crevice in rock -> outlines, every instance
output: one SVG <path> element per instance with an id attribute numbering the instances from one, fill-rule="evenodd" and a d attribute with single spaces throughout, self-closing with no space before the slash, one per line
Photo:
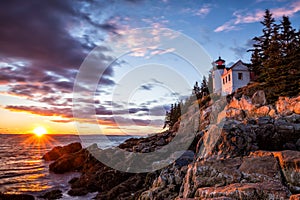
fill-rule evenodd
<path id="1" fill-rule="evenodd" d="M 272 154 L 274 158 L 275 158 L 277 162 L 279 167 L 279 171 L 281 176 L 281 183 L 285 186 L 290 190 L 289 185 L 288 187 L 287 181 L 284 175 L 282 168 L 280 164 L 280 161 L 278 157 L 276 157 Z"/>

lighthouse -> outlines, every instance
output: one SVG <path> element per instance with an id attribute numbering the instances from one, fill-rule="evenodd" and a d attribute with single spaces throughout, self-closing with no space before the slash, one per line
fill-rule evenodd
<path id="1" fill-rule="evenodd" d="M 220 55 L 218 59 L 212 63 L 213 67 L 212 71 L 213 87 L 213 93 L 220 94 L 222 94 L 222 77 L 225 67 L 225 60 L 221 59 Z"/>

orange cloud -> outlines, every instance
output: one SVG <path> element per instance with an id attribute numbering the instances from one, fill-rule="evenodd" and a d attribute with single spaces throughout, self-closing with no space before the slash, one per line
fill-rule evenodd
<path id="1" fill-rule="evenodd" d="M 72 112 L 70 108 L 48 108 L 44 107 L 28 106 L 14 106 L 8 105 L 10 106 L 6 106 L 5 109 L 15 112 L 25 112 L 42 116 L 59 116 L 65 118 L 71 118 L 73 117 Z"/>

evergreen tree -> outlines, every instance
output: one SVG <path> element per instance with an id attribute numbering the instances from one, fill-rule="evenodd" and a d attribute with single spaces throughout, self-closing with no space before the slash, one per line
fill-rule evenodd
<path id="1" fill-rule="evenodd" d="M 274 85 L 281 84 L 278 80 L 275 80 L 278 75 L 281 74 L 281 70 L 279 67 L 281 64 L 282 59 L 282 55 L 280 49 L 281 45 L 279 40 L 280 36 L 278 32 L 279 28 L 277 25 L 274 25 L 273 33 L 270 42 L 269 40 L 269 45 L 267 49 L 265 49 L 264 54 L 267 59 L 265 59 L 262 63 L 263 66 L 265 70 L 265 78 L 265 82 L 270 85 Z"/>
<path id="2" fill-rule="evenodd" d="M 274 30 L 276 31 L 275 23 L 274 25 L 275 20 L 269 10 L 268 9 L 265 11 L 264 20 L 260 23 L 264 26 L 262 31 L 263 33 L 262 35 L 258 37 L 254 37 L 253 39 L 255 43 L 253 44 L 254 49 L 250 49 L 249 51 L 253 51 L 251 60 L 252 62 L 252 66 L 253 70 L 257 76 L 259 81 L 263 81 L 266 77 L 267 69 L 264 62 L 268 61 L 269 57 L 269 55 L 268 51 L 272 41 L 272 39 L 274 36 Z"/>
<path id="3" fill-rule="evenodd" d="M 281 31 L 280 40 L 281 45 L 281 49 L 283 56 L 288 56 L 292 54 L 296 47 L 296 37 L 295 29 L 292 28 L 291 23 L 289 20 L 289 17 L 285 16 L 283 16 L 280 26 Z"/>
<path id="4" fill-rule="evenodd" d="M 289 31 L 286 32 L 287 33 L 286 38 L 289 38 L 289 43 L 287 39 L 285 41 L 286 49 L 287 50 L 283 49 L 285 55 L 283 59 L 283 63 L 281 67 L 282 71 L 283 71 L 282 76 L 285 80 L 285 82 L 283 90 L 285 94 L 289 96 L 293 96 L 299 94 L 300 92 L 300 72 L 299 68 L 300 64 L 300 31 L 296 32 L 295 30 L 290 27 Z"/>
<path id="5" fill-rule="evenodd" d="M 201 85 L 201 90 L 200 88 L 201 92 L 201 96 L 203 96 L 201 97 L 209 95 L 209 90 L 207 80 L 205 76 L 203 76 L 203 79 Z"/>
<path id="6" fill-rule="evenodd" d="M 196 82 L 193 89 L 193 95 L 196 96 L 197 100 L 198 99 L 202 98 L 201 93 L 201 91 L 197 81 Z"/>
<path id="7" fill-rule="evenodd" d="M 255 48 L 248 50 L 252 52 L 251 60 L 252 64 L 252 69 L 258 78 L 258 82 L 265 82 L 272 99 L 271 101 L 275 101 L 278 96 L 291 96 L 299 94 L 299 88 L 300 72 L 299 68 L 300 64 L 300 33 L 293 28 L 287 16 L 283 16 L 283 17 L 279 24 L 276 24 L 274 19 L 268 9 L 266 10 L 264 19 L 261 23 L 263 24 L 262 36 L 252 38 L 255 42 L 253 46 Z"/>
<path id="8" fill-rule="evenodd" d="M 166 112 L 165 121 L 163 128 L 167 128 L 165 127 L 169 126 L 167 127 L 172 128 L 174 124 L 178 121 L 181 116 L 181 111 L 182 103 L 174 103 L 176 104 L 171 104 L 170 111 L 168 111 Z"/>
<path id="9" fill-rule="evenodd" d="M 165 120 L 164 124 L 163 129 L 167 127 L 170 123 L 170 112 L 166 111 Z"/>
<path id="10" fill-rule="evenodd" d="M 170 121 L 169 126 L 172 127 L 173 125 L 175 116 L 174 115 L 174 109 L 175 111 L 174 107 L 175 109 L 175 103 L 174 105 L 172 104 L 171 103 L 170 114 Z"/>

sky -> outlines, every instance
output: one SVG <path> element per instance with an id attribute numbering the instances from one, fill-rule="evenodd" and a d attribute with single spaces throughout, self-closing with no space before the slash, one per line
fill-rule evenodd
<path id="1" fill-rule="evenodd" d="M 147 134 L 162 131 L 165 112 L 170 108 L 170 104 L 182 100 L 188 96 L 195 81 L 199 81 L 207 74 L 211 67 L 211 62 L 221 56 L 229 66 L 239 60 L 250 63 L 250 53 L 246 51 L 252 47 L 252 37 L 261 35 L 262 26 L 260 22 L 263 18 L 265 9 L 269 9 L 278 22 L 284 14 L 289 16 L 294 28 L 300 28 L 300 0 L 256 0 L 250 1 L 242 0 L 189 0 L 185 1 L 173 0 L 157 0 L 151 1 L 141 0 L 105 1 L 89 0 L 85 1 L 57 0 L 46 1 L 32 0 L 2 0 L 0 6 L 0 133 L 31 133 L 36 126 L 43 126 L 52 134 Z M 202 68 L 199 72 L 187 58 L 192 59 Z"/>

